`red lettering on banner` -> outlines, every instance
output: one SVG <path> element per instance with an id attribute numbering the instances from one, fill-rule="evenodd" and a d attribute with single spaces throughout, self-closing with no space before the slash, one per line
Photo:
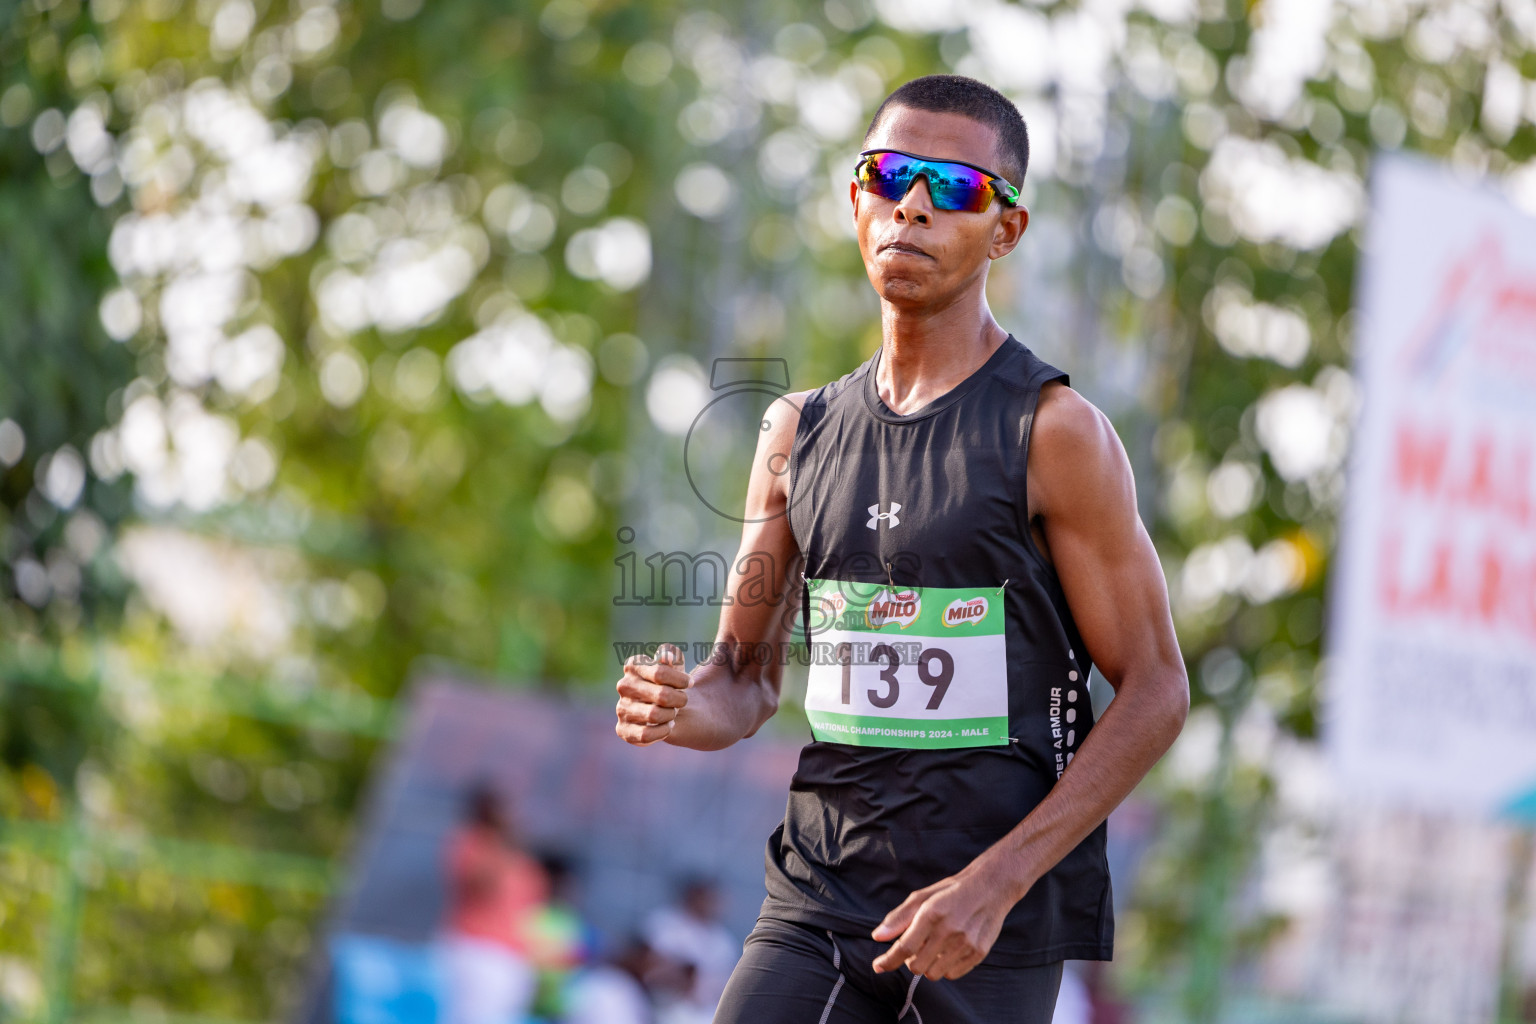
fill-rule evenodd
<path id="1" fill-rule="evenodd" d="M 1453 561 L 1451 543 L 1443 538 L 1436 546 L 1431 556 L 1432 568 L 1426 584 L 1415 597 L 1410 600 L 1410 606 L 1420 611 L 1433 612 L 1450 612 L 1454 606 L 1454 595 L 1451 581 Z"/>
<path id="2" fill-rule="evenodd" d="M 1533 486 L 1532 440 L 1506 437 L 1485 429 L 1457 436 L 1450 430 L 1431 431 L 1404 420 L 1397 425 L 1393 458 L 1389 485 L 1397 494 L 1418 505 L 1449 507 L 1489 516 L 1498 516 L 1522 527 L 1532 527 L 1536 503 Z"/>
<path id="3" fill-rule="evenodd" d="M 1463 499 L 1466 503 L 1474 506 L 1485 505 L 1492 508 L 1495 498 L 1494 472 L 1492 467 L 1494 456 L 1494 443 L 1491 437 L 1484 435 L 1476 438 L 1472 441 L 1471 467 L 1465 487 Z"/>
<path id="4" fill-rule="evenodd" d="M 1410 495 L 1417 490 L 1432 498 L 1440 491 L 1440 483 L 1448 446 L 1448 438 L 1442 433 L 1431 436 L 1416 431 L 1410 423 L 1400 423 L 1397 430 L 1396 459 L 1397 474 L 1395 480 L 1398 491 Z"/>
<path id="5" fill-rule="evenodd" d="M 1421 558 L 1410 559 L 1401 534 L 1391 532 L 1383 536 L 1378 551 L 1377 587 L 1382 613 L 1397 619 L 1435 619 L 1497 630 L 1509 630 L 1536 642 L 1536 552 L 1515 553 L 1505 537 L 1493 536 L 1462 545 L 1447 536 L 1434 537 L 1418 548 Z"/>

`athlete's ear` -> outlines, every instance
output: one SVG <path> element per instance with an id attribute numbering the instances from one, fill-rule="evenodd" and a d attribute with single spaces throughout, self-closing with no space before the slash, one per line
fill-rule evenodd
<path id="1" fill-rule="evenodd" d="M 1021 203 L 1005 209 L 994 230 L 989 258 L 995 260 L 1010 253 L 1019 243 L 1028 226 L 1029 214 L 1028 208 Z"/>
<path id="2" fill-rule="evenodd" d="M 859 190 L 857 181 L 851 180 L 849 186 L 849 193 L 850 199 L 853 209 L 853 216 L 856 223 L 857 222 L 859 198 Z"/>

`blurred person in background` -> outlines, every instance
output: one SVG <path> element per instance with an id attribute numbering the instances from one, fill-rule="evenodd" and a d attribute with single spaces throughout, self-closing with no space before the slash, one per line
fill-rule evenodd
<path id="1" fill-rule="evenodd" d="M 652 1007 L 651 986 L 657 982 L 659 974 L 671 970 L 640 937 L 630 939 L 620 953 L 607 962 L 581 970 L 573 979 L 564 997 L 565 1009 L 561 1024 L 657 1024 Z"/>
<path id="2" fill-rule="evenodd" d="M 534 1001 L 533 1014 L 538 1019 L 562 1019 L 565 1015 L 565 996 L 577 971 L 591 962 L 599 945 L 597 932 L 579 909 L 580 875 L 570 858 L 563 854 L 546 851 L 537 857 L 548 881 L 548 900 L 529 916 L 527 928 L 530 957 L 538 974 L 538 993 Z"/>
<path id="3" fill-rule="evenodd" d="M 677 959 L 655 950 L 659 962 L 649 978 L 654 1024 L 711 1024 L 715 1011 L 694 1001 L 693 995 L 698 975 L 697 965 L 691 961 Z"/>
<path id="4" fill-rule="evenodd" d="M 686 1000 L 707 1014 L 704 1019 L 712 1017 L 732 971 L 741 955 L 741 941 L 719 920 L 721 896 L 714 883 L 708 879 L 694 878 L 684 884 L 678 904 L 657 908 L 645 919 L 644 936 L 653 949 L 677 961 L 694 965 L 697 978 Z"/>
<path id="5" fill-rule="evenodd" d="M 439 944 L 444 980 L 442 1024 L 519 1024 L 529 1014 L 537 989 L 537 972 L 531 956 L 529 929 L 532 917 L 548 898 L 548 881 L 539 863 L 519 847 L 500 795 L 488 782 L 475 783 L 466 796 L 463 822 L 448 838 L 445 861 L 448 889 L 448 909 Z"/>
<path id="6" fill-rule="evenodd" d="M 785 646 L 800 623 L 814 651 L 805 704 L 814 740 L 803 749 L 783 822 L 767 844 L 767 899 L 721 1002 L 717 1024 L 883 1024 L 914 1019 L 930 1024 L 1049 1024 L 1066 959 L 1110 960 L 1114 930 L 1104 821 L 1175 741 L 1189 707 L 1188 683 L 1158 556 L 1138 514 L 1130 462 L 1108 419 L 994 320 L 985 298 L 989 265 L 1019 245 L 1030 219 L 1018 192 L 1029 159 L 1028 131 L 1015 105 L 991 87 L 963 76 L 935 75 L 901 85 L 874 114 L 849 186 L 859 247 L 881 309 L 882 346 L 863 364 L 827 386 L 784 396 L 765 416 L 747 490 L 742 543 L 712 657 L 689 674 L 675 645 L 629 659 L 619 682 L 616 731 L 626 742 L 718 749 L 753 735 L 778 709 Z M 1089 673 L 1096 664 L 1117 695 L 1096 722 L 1088 696 Z M 869 637 L 897 619 L 913 655 Z"/>

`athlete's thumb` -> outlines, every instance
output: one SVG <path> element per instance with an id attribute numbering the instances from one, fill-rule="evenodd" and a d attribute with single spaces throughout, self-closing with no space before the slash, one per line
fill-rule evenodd
<path id="1" fill-rule="evenodd" d="M 872 934 L 873 940 L 882 942 L 895 940 L 909 927 L 923 901 L 922 895 L 914 892 L 896 908 L 890 912 Z"/>
<path id="2" fill-rule="evenodd" d="M 659 678 L 655 681 L 682 688 L 686 688 L 692 685 L 691 676 L 686 672 L 684 653 L 679 647 L 671 643 L 664 643 L 658 646 L 655 659 L 656 664 L 669 666 L 675 668 L 683 674 L 684 680 L 681 684 L 674 683 L 666 679 Z"/>

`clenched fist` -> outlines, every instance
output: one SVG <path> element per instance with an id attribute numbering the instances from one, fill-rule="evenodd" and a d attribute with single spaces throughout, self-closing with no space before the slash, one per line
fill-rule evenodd
<path id="1" fill-rule="evenodd" d="M 643 655 L 632 656 L 625 661 L 623 674 L 616 687 L 620 696 L 616 708 L 616 734 L 628 743 L 639 746 L 648 745 L 671 736 L 678 714 L 686 706 L 691 678 L 683 668 L 683 655 L 673 644 L 662 644 L 654 658 Z"/>

